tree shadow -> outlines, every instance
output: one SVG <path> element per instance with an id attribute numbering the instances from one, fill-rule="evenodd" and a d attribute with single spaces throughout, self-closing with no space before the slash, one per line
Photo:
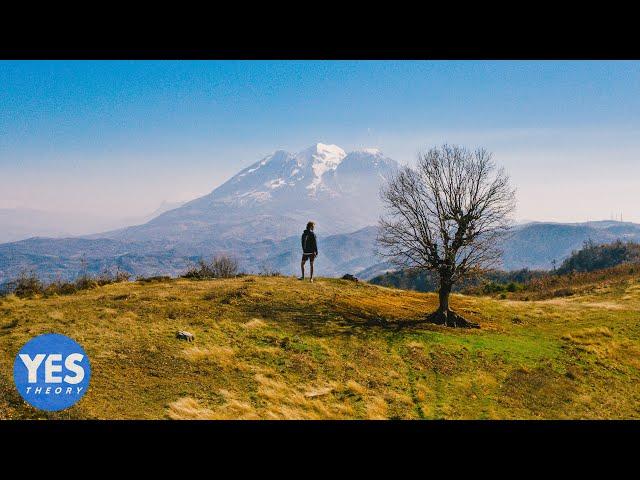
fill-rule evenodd
<path id="1" fill-rule="evenodd" d="M 401 318 L 388 318 L 356 307 L 325 302 L 314 305 L 313 311 L 305 312 L 298 306 L 271 303 L 267 304 L 254 304 L 248 309 L 250 314 L 279 322 L 285 322 L 305 334 L 309 334 L 317 337 L 362 336 L 372 332 L 386 331 L 391 332 L 408 332 L 422 330 L 436 330 L 443 327 L 434 321 L 431 313 L 426 313 L 423 317 Z"/>

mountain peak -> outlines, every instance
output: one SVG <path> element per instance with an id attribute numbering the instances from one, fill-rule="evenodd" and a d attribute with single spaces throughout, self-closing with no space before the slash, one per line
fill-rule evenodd
<path id="1" fill-rule="evenodd" d="M 312 158 L 317 161 L 326 161 L 339 163 L 340 160 L 346 156 L 346 152 L 338 146 L 333 144 L 326 144 L 318 142 L 304 150 L 296 155 L 301 157 Z"/>
<path id="2" fill-rule="evenodd" d="M 344 155 L 345 153 L 343 149 L 338 146 L 334 144 L 324 144 L 319 142 L 315 146 L 318 152 L 330 152 L 339 155 Z"/>
<path id="3" fill-rule="evenodd" d="M 318 188 L 321 184 L 323 175 L 328 171 L 335 170 L 340 163 L 346 156 L 346 152 L 340 146 L 329 144 L 317 143 L 297 154 L 296 159 L 300 167 L 311 169 L 312 181 L 305 187 L 311 194 L 315 194 Z"/>

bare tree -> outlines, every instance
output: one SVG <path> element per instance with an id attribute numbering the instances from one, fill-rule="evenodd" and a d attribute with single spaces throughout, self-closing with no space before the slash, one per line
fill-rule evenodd
<path id="1" fill-rule="evenodd" d="M 404 167 L 391 177 L 380 193 L 387 213 L 380 220 L 377 242 L 381 254 L 390 258 L 398 266 L 432 270 L 439 276 L 439 309 L 428 317 L 434 323 L 457 327 L 479 327 L 449 310 L 449 298 L 453 285 L 461 279 L 496 265 L 500 258 L 499 243 L 510 227 L 510 215 L 515 208 L 515 191 L 510 186 L 509 179 L 503 169 L 498 169 L 487 151 L 482 148 L 472 152 L 462 147 L 444 145 L 440 148 L 434 148 L 420 155 L 416 168 Z"/>

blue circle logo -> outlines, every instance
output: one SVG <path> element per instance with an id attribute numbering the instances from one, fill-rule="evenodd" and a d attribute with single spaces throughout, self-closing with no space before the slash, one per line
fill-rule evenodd
<path id="1" fill-rule="evenodd" d="M 50 411 L 59 411 L 70 407 L 77 403 L 84 395 L 88 389 L 91 372 L 88 358 L 84 350 L 77 342 L 66 336 L 58 334 L 44 334 L 36 337 L 27 342 L 18 353 L 14 362 L 14 381 L 19 392 L 26 402 L 39 409 Z"/>

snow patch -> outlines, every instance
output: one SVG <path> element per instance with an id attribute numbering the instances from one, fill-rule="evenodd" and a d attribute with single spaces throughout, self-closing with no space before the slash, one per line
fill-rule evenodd
<path id="1" fill-rule="evenodd" d="M 304 151 L 295 156 L 300 159 L 304 165 L 311 163 L 311 167 L 314 177 L 306 188 L 312 192 L 309 193 L 315 193 L 317 189 L 321 186 L 322 180 L 322 176 L 328 171 L 335 170 L 342 160 L 346 155 L 346 151 L 335 145 L 329 145 L 321 143 L 317 144 Z"/>
<path id="2" fill-rule="evenodd" d="M 261 161 L 254 167 L 249 169 L 242 173 L 238 175 L 237 176 L 238 179 L 256 171 L 266 164 L 275 154 L 273 154 L 266 157 Z"/>
<path id="3" fill-rule="evenodd" d="M 237 196 L 241 203 L 243 203 L 247 200 L 264 201 L 271 199 L 271 195 L 269 192 L 261 191 L 253 191 L 247 192 Z"/>
<path id="4" fill-rule="evenodd" d="M 276 189 L 286 184 L 285 180 L 281 178 L 277 178 L 279 179 L 268 181 L 270 182 L 265 183 L 265 186 L 269 187 L 271 189 Z"/>

